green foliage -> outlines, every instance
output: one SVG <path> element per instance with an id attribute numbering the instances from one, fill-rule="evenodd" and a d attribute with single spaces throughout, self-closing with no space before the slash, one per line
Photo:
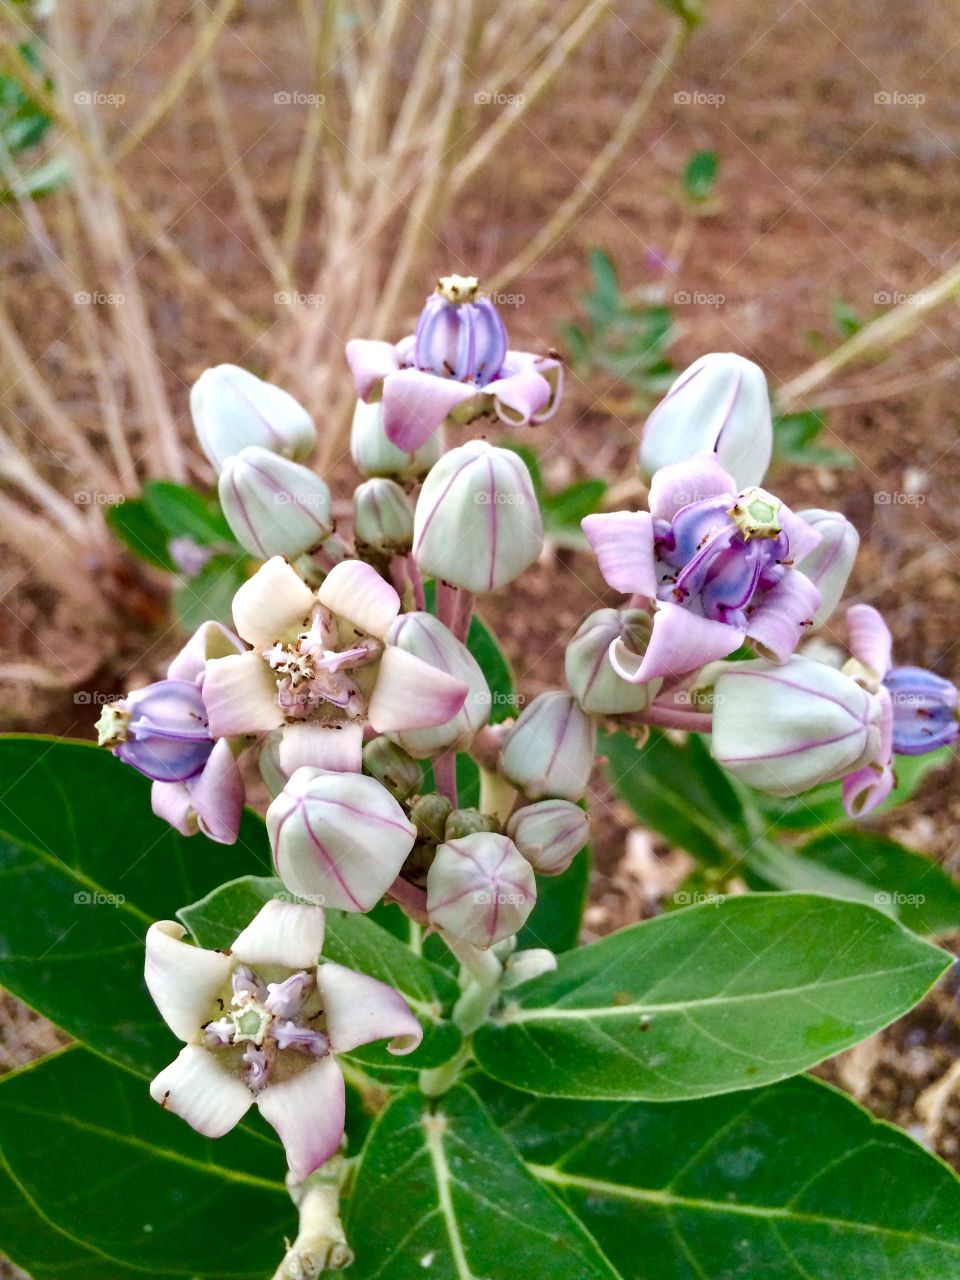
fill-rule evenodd
<path id="1" fill-rule="evenodd" d="M 854 458 L 847 450 L 823 446 L 817 441 L 826 424 L 823 412 L 819 409 L 780 415 L 774 417 L 774 441 L 773 462 L 808 467 L 849 468 L 854 465 Z"/>
<path id="2" fill-rule="evenodd" d="M 557 876 L 537 876 L 537 901 L 533 912 L 517 938 L 517 948 L 547 948 L 558 953 L 570 950 L 577 945 L 581 922 L 589 890 L 591 861 L 589 848 L 583 848 L 575 857 L 566 871 Z"/>
<path id="3" fill-rule="evenodd" d="M 694 152 L 688 161 L 683 174 L 683 190 L 688 199 L 696 204 L 703 204 L 713 193 L 718 174 L 718 158 L 715 152 L 708 150 Z"/>
<path id="4" fill-rule="evenodd" d="M 0 149 L 13 160 L 36 147 L 43 141 L 51 125 L 51 119 L 31 96 L 17 75 L 5 72 L 0 75 Z M 69 171 L 66 162 L 61 156 L 40 161 L 31 168 L 23 169 L 19 176 L 22 186 L 19 192 L 9 186 L 0 155 L 0 173 L 4 179 L 0 186 L 0 200 L 9 201 L 19 194 L 35 199 L 56 190 L 69 179 Z M 37 42 L 19 44 L 16 51 L 24 64 L 37 72 L 42 72 Z M 46 80 L 47 88 L 51 87 L 51 82 Z"/>

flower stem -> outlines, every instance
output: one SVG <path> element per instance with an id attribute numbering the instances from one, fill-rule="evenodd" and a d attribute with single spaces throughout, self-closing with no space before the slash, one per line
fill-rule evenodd
<path id="1" fill-rule="evenodd" d="M 325 1271 L 341 1271 L 352 1264 L 354 1255 L 346 1241 L 339 1210 L 340 1193 L 347 1166 L 343 1154 L 337 1153 L 303 1182 L 287 1181 L 288 1189 L 300 1216 L 299 1232 L 274 1275 L 272 1280 L 310 1280 Z"/>
<path id="2" fill-rule="evenodd" d="M 433 769 L 435 782 L 438 791 L 449 799 L 455 809 L 458 805 L 458 796 L 456 770 L 456 758 L 454 753 L 445 752 L 433 759 Z"/>

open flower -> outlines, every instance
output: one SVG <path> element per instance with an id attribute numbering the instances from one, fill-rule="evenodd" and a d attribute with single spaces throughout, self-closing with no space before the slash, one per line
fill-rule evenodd
<path id="1" fill-rule="evenodd" d="M 401 450 L 411 453 L 429 439 L 448 418 L 464 425 L 484 414 L 494 414 L 511 426 L 542 422 L 554 413 L 562 392 L 562 367 L 556 359 L 508 349 L 506 330 L 491 300 L 479 295 L 477 279 L 452 275 L 442 278 L 421 312 L 415 334 L 394 345 L 384 341 L 355 339 L 347 343 L 346 353 L 360 398 L 365 402 L 382 401 L 382 427 L 388 439 Z"/>
<path id="2" fill-rule="evenodd" d="M 735 651 L 749 638 L 762 655 L 780 663 L 790 656 L 821 602 L 818 588 L 794 566 L 819 544 L 820 534 L 769 493 L 756 487 L 737 493 L 734 481 L 711 454 L 699 454 L 687 461 L 660 468 L 650 486 L 649 511 L 589 515 L 581 523 L 607 583 L 615 589 L 657 603 L 650 638 L 642 657 L 615 639 L 610 648 L 610 662 L 621 677 L 638 684 L 660 677 L 679 677 Z"/>
<path id="3" fill-rule="evenodd" d="M 292 1177 L 302 1181 L 337 1150 L 344 1130 L 345 1082 L 334 1055 L 377 1040 L 390 1039 L 390 1053 L 411 1053 L 422 1041 L 422 1028 L 401 995 L 387 985 L 334 963 L 318 961 L 324 934 L 324 913 L 320 908 L 274 900 L 267 903 L 227 951 L 209 951 L 185 943 L 183 927 L 172 920 L 153 924 L 147 933 L 145 975 L 147 987 L 168 1026 L 185 1044 L 178 1057 L 150 1083 L 151 1097 L 207 1137 L 218 1138 L 234 1128 L 254 1102 L 282 1140 Z"/>
<path id="4" fill-rule="evenodd" d="M 460 711 L 469 690 L 466 684 L 385 640 L 401 608 L 398 594 L 371 566 L 353 559 L 336 564 L 315 594 L 284 559 L 275 556 L 238 590 L 232 604 L 236 630 L 253 648 L 207 662 L 203 690 L 210 731 L 215 738 L 282 730 L 277 763 L 288 777 L 300 766 L 359 772 L 364 723 L 382 733 L 445 724 Z"/>

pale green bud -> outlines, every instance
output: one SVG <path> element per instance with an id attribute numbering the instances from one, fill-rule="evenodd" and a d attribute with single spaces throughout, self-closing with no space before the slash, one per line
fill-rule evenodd
<path id="1" fill-rule="evenodd" d="M 304 408 L 287 392 L 234 365 L 222 364 L 205 371 L 191 388 L 190 408 L 197 437 L 205 455 L 218 471 L 229 458 L 250 446 L 257 446 L 288 458 L 301 461 L 309 457 L 315 445 L 316 435 L 312 420 Z"/>
<path id="2" fill-rule="evenodd" d="M 427 877 L 427 910 L 431 925 L 455 937 L 483 949 L 518 932 L 531 913 L 536 901 L 536 883 L 532 868 L 506 836 L 488 832 L 478 832 L 439 846 Z"/>
<path id="3" fill-rule="evenodd" d="M 416 827 L 418 840 L 439 844 L 445 839 L 445 823 L 453 808 L 451 801 L 446 797 L 437 793 L 430 793 L 418 797 L 411 808 L 410 817 Z"/>
<path id="4" fill-rule="evenodd" d="M 609 660 L 609 650 L 612 642 L 621 638 L 626 649 L 637 655 L 638 661 L 645 651 L 649 640 L 652 622 L 649 614 L 640 609 L 618 610 L 606 608 L 594 612 L 587 617 L 568 646 L 565 655 L 565 672 L 567 682 L 585 712 L 607 716 L 645 711 L 659 692 L 662 682 L 660 678 L 640 684 L 632 684 L 617 674 Z"/>
<path id="5" fill-rule="evenodd" d="M 220 502 L 230 527 L 241 546 L 253 556 L 266 560 L 276 555 L 294 558 L 322 543 L 332 532 L 330 491 L 325 483 L 309 469 L 260 447 L 250 446 L 225 462 L 218 484 Z"/>
<path id="6" fill-rule="evenodd" d="M 527 706 L 511 730 L 500 755 L 500 772 L 531 800 L 558 798 L 576 801 L 582 796 L 588 784 L 595 752 L 596 732 L 594 723 L 571 694 L 550 692 L 539 695 Z"/>
<path id="7" fill-rule="evenodd" d="M 395 481 L 384 478 L 372 478 L 359 485 L 354 494 L 354 532 L 357 543 L 387 555 L 406 554 L 411 548 L 413 536 L 414 509 L 409 497 Z"/>
<path id="8" fill-rule="evenodd" d="M 445 824 L 444 837 L 446 841 L 458 839 L 477 832 L 486 831 L 499 831 L 499 825 L 496 818 L 486 815 L 476 808 L 454 809 L 448 816 Z"/>
<path id="9" fill-rule="evenodd" d="M 567 800 L 552 799 L 541 801 L 517 810 L 508 821 L 507 833 L 514 841 L 520 851 L 539 874 L 558 875 L 567 869 L 574 857 L 587 842 L 589 835 L 589 823 L 586 815 L 580 807 Z"/>
<path id="10" fill-rule="evenodd" d="M 362 756 L 364 772 L 375 778 L 398 799 L 403 800 L 414 794 L 422 784 L 423 778 L 422 770 L 418 762 L 410 757 L 402 748 L 385 737 L 380 735 L 363 748 Z"/>
<path id="11" fill-rule="evenodd" d="M 358 400 L 354 415 L 351 432 L 350 449 L 355 466 L 363 475 L 393 477 L 401 479 L 414 478 L 425 475 L 440 457 L 442 450 L 441 433 L 434 433 L 413 453 L 404 452 L 388 440 L 381 426 L 381 405 L 377 402 L 368 404 Z"/>

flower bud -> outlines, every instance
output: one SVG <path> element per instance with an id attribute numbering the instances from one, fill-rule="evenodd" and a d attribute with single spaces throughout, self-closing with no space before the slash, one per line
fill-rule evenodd
<path id="1" fill-rule="evenodd" d="M 702 356 L 678 377 L 663 400 L 655 407 L 644 426 L 639 455 L 641 472 L 649 479 L 661 467 L 686 460 L 701 452 L 714 452 L 720 465 L 735 479 L 737 490 L 761 483 L 772 454 L 772 420 L 766 378 L 758 365 L 734 353 L 713 353 Z"/>
<path id="2" fill-rule="evenodd" d="M 593 721 L 586 715 L 572 695 L 557 691 L 540 694 L 524 710 L 509 734 L 500 756 L 500 770 L 506 778 L 532 800 L 558 798 L 576 801 L 583 795 L 589 781 L 595 751 L 596 731 Z"/>
<path id="3" fill-rule="evenodd" d="M 375 778 L 399 800 L 407 799 L 419 789 L 423 780 L 422 770 L 417 761 L 413 759 L 400 747 L 382 735 L 363 747 L 363 771 Z"/>
<path id="4" fill-rule="evenodd" d="M 412 546 L 414 514 L 413 505 L 404 490 L 393 480 L 382 478 L 371 478 L 357 487 L 354 496 L 354 533 L 358 544 L 388 555 L 407 554 Z"/>
<path id="5" fill-rule="evenodd" d="M 363 475 L 377 477 L 382 476 L 403 479 L 424 476 L 438 460 L 442 451 L 442 442 L 439 434 L 430 435 L 415 452 L 405 452 L 388 440 L 381 425 L 381 405 L 379 401 L 368 404 L 358 400 L 352 424 L 350 447 L 354 464 Z"/>
<path id="6" fill-rule="evenodd" d="M 468 692 L 461 708 L 449 721 L 437 727 L 407 729 L 390 735 L 412 756 L 421 759 L 448 750 L 460 750 L 468 747 L 476 732 L 486 723 L 490 713 L 491 695 L 482 669 L 463 643 L 437 618 L 425 611 L 399 614 L 387 634 L 387 643 L 396 646 L 466 685 Z"/>
<path id="7" fill-rule="evenodd" d="M 275 555 L 295 557 L 322 543 L 332 532 L 330 491 L 324 482 L 307 468 L 260 447 L 250 446 L 225 462 L 219 478 L 218 491 L 223 512 L 237 540 L 251 555 L 265 560 Z"/>
<path id="8" fill-rule="evenodd" d="M 477 593 L 492 591 L 509 584 L 537 559 L 543 544 L 543 524 L 527 467 L 515 453 L 474 440 L 444 455 L 426 478 L 416 506 L 413 554 L 422 572 Z"/>
<path id="9" fill-rule="evenodd" d="M 859 545 L 859 535 L 855 527 L 840 513 L 821 509 L 807 509 L 796 514 L 821 535 L 821 542 L 799 562 L 797 567 L 820 591 L 821 601 L 813 616 L 813 631 L 821 628 L 833 613 L 841 598 L 855 561 Z"/>
<path id="10" fill-rule="evenodd" d="M 416 827 L 418 839 L 426 842 L 438 844 L 442 843 L 445 837 L 445 823 L 453 808 L 451 801 L 437 792 L 419 796 L 412 806 L 410 816 Z"/>
<path id="11" fill-rule="evenodd" d="M 427 877 L 427 912 L 432 926 L 483 949 L 518 932 L 531 913 L 536 901 L 536 884 L 533 870 L 509 838 L 495 833 L 480 832 L 440 845 Z"/>
<path id="12" fill-rule="evenodd" d="M 414 364 L 416 368 L 436 375 L 482 386 L 498 377 L 507 353 L 507 333 L 491 299 L 478 295 L 478 280 L 474 277 L 455 276 L 441 277 L 434 293 L 423 307 L 416 328 L 414 347 Z"/>
<path id="13" fill-rule="evenodd" d="M 190 680 L 165 679 L 135 691 L 119 702 L 107 704 L 97 723 L 99 745 L 109 747 L 116 756 L 152 780 L 159 782 L 184 782 L 201 774 L 215 745 L 208 729 L 207 717 L 199 686 Z"/>
<path id="14" fill-rule="evenodd" d="M 475 808 L 463 808 L 454 810 L 447 816 L 444 832 L 444 838 L 447 842 L 480 832 L 495 832 L 499 830 L 499 825 L 496 818 L 485 814 Z"/>
<path id="15" fill-rule="evenodd" d="M 505 970 L 501 985 L 503 989 L 512 989 L 522 983 L 556 970 L 557 966 L 557 956 L 547 948 L 535 948 L 518 951 L 508 958 L 505 965 Z"/>
<path id="16" fill-rule="evenodd" d="M 567 800 L 544 800 L 517 810 L 510 819 L 506 830 L 522 854 L 539 874 L 556 875 L 564 872 L 589 838 L 589 822 L 583 810 Z"/>
<path id="17" fill-rule="evenodd" d="M 882 680 L 891 697 L 893 718 L 892 741 L 894 753 L 904 755 L 920 755 L 954 743 L 960 735 L 958 719 L 958 691 L 950 681 L 925 668 L 905 666 L 892 668 Z"/>
<path id="18" fill-rule="evenodd" d="M 266 820 L 277 873 L 288 890 L 321 905 L 345 911 L 370 911 L 397 877 L 414 844 L 416 830 L 394 797 L 374 778 L 358 774 L 328 772 L 304 767 L 296 770 L 282 792 L 268 807 Z"/>
<path id="19" fill-rule="evenodd" d="M 249 446 L 257 446 L 288 458 L 301 461 L 309 457 L 315 445 L 316 435 L 313 423 L 305 409 L 287 392 L 234 365 L 222 364 L 205 371 L 191 388 L 190 407 L 196 433 L 203 452 L 218 472 L 227 459 Z"/>
<path id="20" fill-rule="evenodd" d="M 877 698 L 841 671 L 802 656 L 793 656 L 780 666 L 761 660 L 727 664 L 714 686 L 711 752 L 718 763 L 743 782 L 775 795 L 790 796 L 851 773 L 874 760 L 881 746 L 882 706 Z"/>
<path id="21" fill-rule="evenodd" d="M 584 621 L 566 650 L 565 671 L 567 682 L 584 711 L 592 714 L 613 715 L 645 711 L 656 696 L 663 682 L 660 678 L 634 685 L 621 677 L 609 662 L 610 645 L 620 640 L 619 651 L 624 662 L 633 653 L 638 661 L 645 651 L 650 637 L 652 622 L 649 614 L 639 609 L 618 610 L 606 608 L 594 612 Z"/>

